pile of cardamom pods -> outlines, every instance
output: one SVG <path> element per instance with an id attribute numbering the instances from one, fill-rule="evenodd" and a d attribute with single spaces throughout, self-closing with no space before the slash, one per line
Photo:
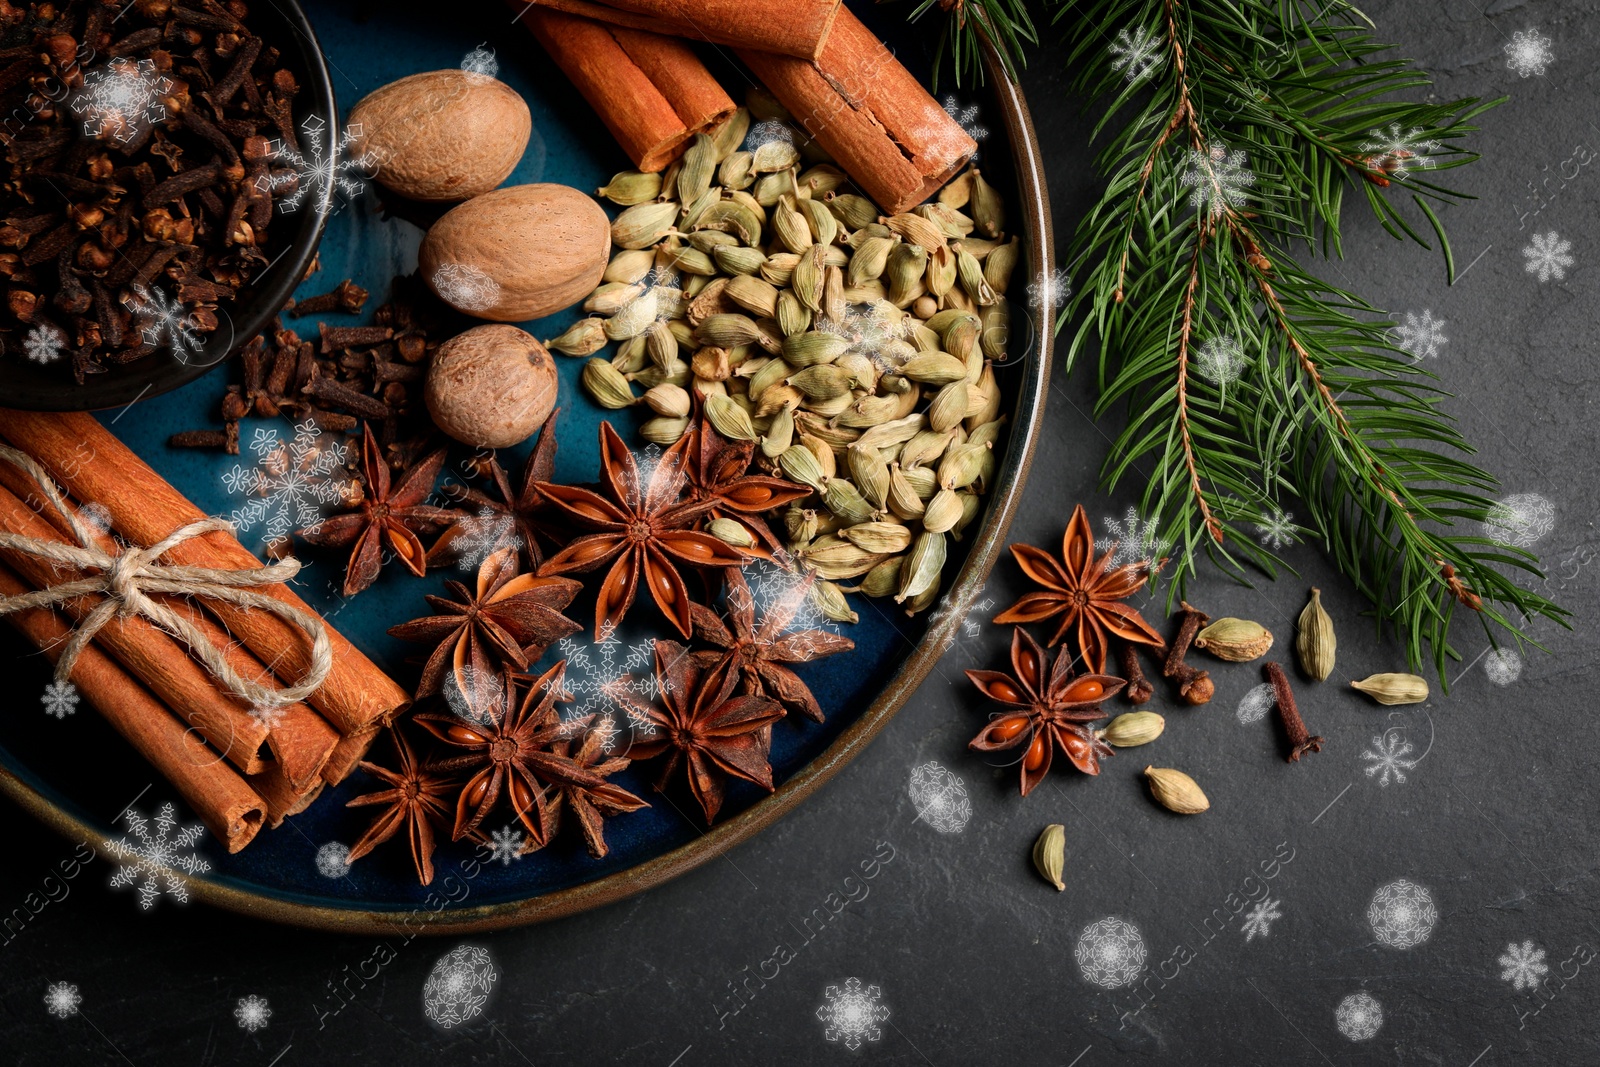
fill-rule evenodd
<path id="1" fill-rule="evenodd" d="M 914 211 L 884 217 L 795 125 L 769 93 L 756 88 L 732 119 L 713 135 L 697 135 L 680 160 L 660 175 L 624 171 L 598 192 L 624 208 L 611 227 L 615 253 L 581 320 L 546 345 L 568 356 L 591 357 L 612 341 L 620 344 L 612 358 L 590 358 L 580 377 L 585 391 L 610 410 L 645 404 L 654 415 L 640 430 L 645 439 L 665 447 L 688 429 L 692 390 L 703 398 L 705 417 L 726 438 L 758 443 L 758 464 L 815 492 L 782 516 L 791 555 L 821 579 L 818 601 L 835 619 L 854 621 L 843 597 L 826 583 L 858 581 L 841 589 L 894 599 L 913 615 L 937 600 L 949 536 L 958 539 L 981 512 L 980 497 L 994 477 L 1002 398 L 991 364 L 1004 360 L 1010 312 L 1005 294 L 1020 252 L 1017 238 L 1005 239 L 1002 199 L 973 166 Z M 729 521 L 708 528 L 741 548 L 750 546 L 748 531 Z"/>

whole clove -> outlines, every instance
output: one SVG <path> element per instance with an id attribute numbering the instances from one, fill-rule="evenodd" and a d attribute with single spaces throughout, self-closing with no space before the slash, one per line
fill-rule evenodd
<path id="1" fill-rule="evenodd" d="M 1299 713 L 1290 683 L 1284 670 L 1278 663 L 1269 661 L 1262 666 L 1265 680 L 1272 685 L 1280 721 L 1285 729 L 1291 748 L 1286 758 L 1290 762 L 1298 762 L 1304 753 L 1320 751 L 1325 739 L 1320 736 L 1311 736 Z"/>
<path id="2" fill-rule="evenodd" d="M 1163 669 L 1163 675 L 1179 683 L 1179 695 L 1186 704 L 1199 705 L 1208 702 L 1214 694 L 1214 686 L 1207 671 L 1189 666 L 1185 662 L 1185 657 L 1197 633 L 1209 621 L 1209 616 L 1184 602 L 1180 602 L 1180 629 L 1170 648 Z"/>

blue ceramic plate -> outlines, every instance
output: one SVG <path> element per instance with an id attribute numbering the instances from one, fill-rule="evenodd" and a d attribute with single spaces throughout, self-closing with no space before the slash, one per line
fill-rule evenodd
<path id="1" fill-rule="evenodd" d="M 371 815 L 344 802 L 375 787 L 361 771 L 234 856 L 207 838 L 197 848 L 211 870 L 188 880 L 191 896 L 237 910 L 297 924 L 375 932 L 403 925 L 440 932 L 501 927 L 570 913 L 639 891 L 713 857 L 793 807 L 859 751 L 915 688 L 953 634 L 964 611 L 928 612 L 910 621 L 889 602 L 852 597 L 861 622 L 842 628 L 857 648 L 799 668 L 828 715 L 822 725 L 791 717 L 774 728 L 771 758 L 778 789 L 772 796 L 742 782 L 731 787 L 718 825 L 708 831 L 686 792 L 655 793 L 646 767 L 632 767 L 614 779 L 650 802 L 652 807 L 606 821 L 609 856 L 592 860 L 569 828 L 549 848 L 513 862 L 475 862 L 471 845 L 442 843 L 434 859 L 439 875 L 432 887 L 419 887 L 408 851 L 399 839 L 332 878 L 318 868 L 319 850 L 357 839 Z M 510 183 L 561 182 L 590 192 L 628 164 L 596 120 L 522 28 L 493 6 L 464 6 L 444 20 L 433 10 L 312 3 L 308 10 L 328 59 L 341 112 L 382 84 L 411 73 L 455 66 L 483 43 L 495 51 L 501 77 L 524 96 L 533 112 L 534 136 Z M 45 663 L 8 636 L 17 704 L 0 721 L 0 784 L 26 808 L 68 835 L 100 843 L 127 831 L 117 818 L 137 796 L 136 809 L 149 815 L 173 794 L 106 724 L 87 709 L 61 720 L 42 713 L 38 697 L 48 680 Z M 1002 374 L 1011 422 L 1001 469 L 985 507 L 946 573 L 945 604 L 969 605 L 1002 546 L 1039 424 L 1050 350 L 1021 299 L 1014 301 L 1011 359 Z M 165 395 L 99 417 L 202 509 L 226 516 L 242 503 L 226 489 L 230 470 L 253 461 L 249 446 L 257 432 L 292 438 L 295 429 L 284 420 L 246 422 L 241 457 L 173 450 L 164 443 L 173 431 L 213 425 L 226 369 Z M 338 596 L 344 558 L 306 549 L 300 594 L 403 685 L 416 683 L 415 649 L 386 636 L 387 627 L 426 613 L 423 596 L 464 571 L 415 578 L 390 565 L 376 585 L 348 601 Z M 959 102 L 980 109 L 985 173 L 1001 187 L 1028 252 L 1013 292 L 1050 265 L 1048 209 L 1027 111 L 1016 89 L 991 74 L 989 88 Z M 371 190 L 332 217 L 320 249 L 321 271 L 300 286 L 299 296 L 321 292 L 347 276 L 373 292 L 368 313 L 382 300 L 394 275 L 412 272 L 422 231 L 407 221 L 384 217 Z M 596 434 L 603 414 L 576 386 L 582 361 L 558 357 L 562 379 L 557 480 L 588 483 L 598 477 Z M 926 49 L 893 11 L 874 23 L 914 71 Z M 653 606 L 640 605 L 621 632 L 612 663 L 658 634 Z M 570 311 L 525 327 L 539 338 L 552 337 L 576 317 Z M 582 650 L 597 672 L 605 667 L 607 652 L 587 642 Z M 637 419 L 611 416 L 630 440 Z M 573 616 L 593 602 L 593 580 Z M 525 448 L 503 458 L 519 470 Z M 240 535 L 259 548 L 259 528 Z M 314 334 L 314 317 L 296 325 Z"/>

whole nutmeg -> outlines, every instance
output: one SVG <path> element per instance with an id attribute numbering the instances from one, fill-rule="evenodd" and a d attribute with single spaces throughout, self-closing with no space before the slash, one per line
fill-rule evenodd
<path id="1" fill-rule="evenodd" d="M 464 200 L 493 190 L 512 173 L 527 147 L 532 128 L 530 110 L 519 94 L 501 81 L 457 69 L 414 74 L 377 89 L 357 103 L 348 116 L 349 125 L 360 130 L 353 152 L 373 154 L 378 166 L 373 180 L 403 196 L 428 203 Z"/>
<path id="2" fill-rule="evenodd" d="M 534 337 L 513 326 L 494 324 L 472 328 L 439 346 L 428 369 L 424 392 L 426 406 L 435 423 L 452 438 L 477 448 L 504 448 L 525 440 L 541 427 L 555 406 L 558 384 L 554 359 Z"/>
<path id="3" fill-rule="evenodd" d="M 577 190 L 557 184 L 539 183 L 492 190 L 450 210 L 429 229 L 418 252 L 419 269 L 436 295 L 460 311 L 490 321 L 511 322 L 539 318 L 576 303 L 595 289 L 605 271 L 610 250 L 610 222 L 597 202 Z"/>

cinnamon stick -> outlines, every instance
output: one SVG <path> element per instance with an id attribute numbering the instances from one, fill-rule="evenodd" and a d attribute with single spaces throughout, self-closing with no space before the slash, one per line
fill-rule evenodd
<path id="1" fill-rule="evenodd" d="M 519 17 L 527 24 L 550 56 L 589 103 L 635 165 L 644 172 L 660 171 L 679 155 L 692 133 L 708 129 L 736 110 L 734 104 L 689 46 L 676 39 L 577 17 L 540 5 L 529 5 Z"/>
<path id="2" fill-rule="evenodd" d="M 381 730 L 375 727 L 361 734 L 353 734 L 343 737 L 321 770 L 321 777 L 326 783 L 336 785 L 343 781 L 364 757 Z"/>
<path id="3" fill-rule="evenodd" d="M 266 818 L 266 804 L 235 771 L 217 757 L 159 701 L 103 651 L 91 644 L 79 655 L 70 680 L 80 693 L 177 791 L 182 799 L 232 854 L 239 851 L 253 839 Z M 43 607 L 9 615 L 12 625 L 54 662 L 72 629 L 57 613 Z M 13 596 L 31 591 L 32 587 L 8 567 L 0 564 L 0 595 Z"/>
<path id="4" fill-rule="evenodd" d="M 820 55 L 840 5 L 840 0 L 698 0 L 692 6 L 677 0 L 534 0 L 535 4 L 590 19 L 662 35 L 693 38 L 731 47 L 759 50 L 811 60 Z"/>
<path id="5" fill-rule="evenodd" d="M 248 786 L 261 797 L 265 805 L 267 824 L 270 828 L 277 829 L 287 817 L 304 811 L 320 794 L 326 783 L 319 778 L 306 790 L 298 790 L 292 787 L 279 769 L 273 768 L 260 774 L 248 776 Z"/>
<path id="6" fill-rule="evenodd" d="M 848 8 L 840 8 L 820 55 L 814 62 L 741 48 L 738 56 L 814 138 L 886 214 L 900 213 L 919 204 L 944 185 L 975 152 L 977 144 Z"/>
<path id="7" fill-rule="evenodd" d="M 43 413 L 0 409 L 0 434 L 40 463 L 78 500 L 98 502 L 106 508 L 117 531 L 136 544 L 153 545 L 181 526 L 206 516 L 88 413 Z M 333 651 L 333 668 L 309 701 L 342 735 L 357 734 L 376 723 L 389 721 L 411 700 L 408 694 L 329 624 L 327 628 Z M 270 613 L 209 601 L 204 606 L 234 635 L 285 681 L 298 681 L 309 668 L 311 649 L 303 634 Z M 261 562 L 232 536 L 213 533 L 183 541 L 164 556 L 178 564 L 237 569 L 261 567 Z M 282 584 L 261 587 L 260 591 L 306 611 L 312 610 L 291 590 Z"/>

